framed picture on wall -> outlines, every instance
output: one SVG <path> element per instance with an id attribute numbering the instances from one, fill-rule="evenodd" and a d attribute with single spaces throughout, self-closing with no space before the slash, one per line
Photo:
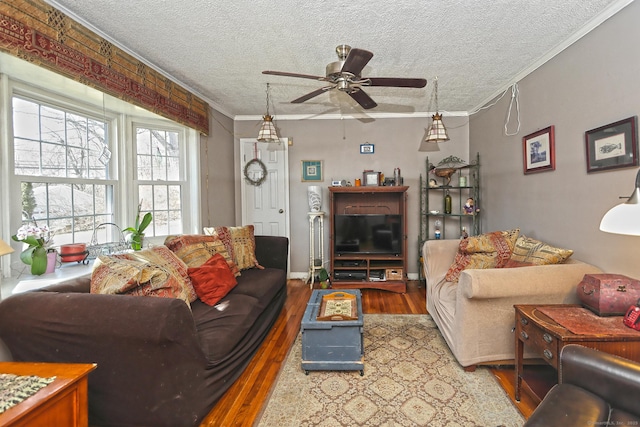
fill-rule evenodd
<path id="1" fill-rule="evenodd" d="M 523 137 L 523 160 L 524 174 L 555 170 L 555 154 L 554 125 Z"/>
<path id="2" fill-rule="evenodd" d="M 323 181 L 322 172 L 322 161 L 318 160 L 302 160 L 302 181 Z"/>
<path id="3" fill-rule="evenodd" d="M 364 143 L 366 144 L 360 144 L 360 153 L 363 154 L 374 154 L 374 150 L 375 148 L 374 144 Z"/>
<path id="4" fill-rule="evenodd" d="M 620 168 L 632 167 L 638 165 L 638 144 L 636 128 L 637 128 L 637 115 L 626 119 L 585 132 L 585 137 L 587 160 L 587 173 Z"/>

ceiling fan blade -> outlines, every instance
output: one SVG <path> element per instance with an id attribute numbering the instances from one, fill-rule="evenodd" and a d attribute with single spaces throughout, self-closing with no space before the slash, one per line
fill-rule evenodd
<path id="1" fill-rule="evenodd" d="M 373 56 L 373 53 L 362 49 L 352 48 L 349 53 L 342 67 L 341 72 L 348 72 L 353 74 L 359 77 L 362 70 L 370 60 Z"/>
<path id="2" fill-rule="evenodd" d="M 333 87 L 331 86 L 328 86 L 321 88 L 306 94 L 290 102 L 293 103 L 300 103 L 304 102 L 325 92 L 331 89 Z"/>
<path id="3" fill-rule="evenodd" d="M 427 83 L 426 79 L 416 78 L 389 78 L 371 77 L 367 79 L 370 80 L 369 86 L 401 87 L 416 88 L 421 88 L 425 87 Z"/>
<path id="4" fill-rule="evenodd" d="M 318 76 L 303 74 L 286 72 L 274 71 L 267 70 L 262 72 L 262 74 L 274 75 L 290 77 L 303 78 L 321 81 L 325 81 L 326 77 L 322 76 Z"/>
<path id="5" fill-rule="evenodd" d="M 377 103 L 368 95 L 361 89 L 348 94 L 365 109 L 370 109 L 376 107 Z"/>

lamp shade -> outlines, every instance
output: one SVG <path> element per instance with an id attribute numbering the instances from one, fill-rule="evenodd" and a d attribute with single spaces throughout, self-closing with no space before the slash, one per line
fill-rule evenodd
<path id="1" fill-rule="evenodd" d="M 263 117 L 263 122 L 259 131 L 257 140 L 263 142 L 279 142 L 279 138 L 272 120 L 272 117 L 268 114 Z"/>
<path id="2" fill-rule="evenodd" d="M 640 236 L 640 205 L 638 201 L 640 194 L 640 189 L 636 188 L 631 198 L 626 202 L 618 205 L 610 209 L 603 217 L 600 224 L 600 230 L 606 232 L 619 234 Z"/>
<path id="3" fill-rule="evenodd" d="M 14 252 L 14 250 L 11 246 L 1 239 L 0 240 L 0 256 L 6 255 Z"/>
<path id="4" fill-rule="evenodd" d="M 626 202 L 613 207 L 603 216 L 600 225 L 600 230 L 606 232 L 619 234 L 640 236 L 640 170 L 636 178 L 636 187 L 633 193 Z"/>
<path id="5" fill-rule="evenodd" d="M 442 117 L 438 112 L 432 116 L 433 120 L 425 141 L 433 143 L 447 141 L 451 138 L 448 137 L 446 129 L 442 121 Z"/>

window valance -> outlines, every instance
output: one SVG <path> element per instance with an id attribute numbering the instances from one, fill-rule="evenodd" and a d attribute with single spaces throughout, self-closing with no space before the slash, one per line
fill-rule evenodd
<path id="1" fill-rule="evenodd" d="M 209 107 L 207 103 L 145 64 L 73 20 L 57 9 L 39 0 L 1 0 L 0 5 L 0 50 L 56 72 L 111 95 L 207 134 L 209 130 Z"/>

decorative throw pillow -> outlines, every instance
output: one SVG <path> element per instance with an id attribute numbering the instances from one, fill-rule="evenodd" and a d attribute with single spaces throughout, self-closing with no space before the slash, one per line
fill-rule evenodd
<path id="1" fill-rule="evenodd" d="M 205 234 L 209 234 L 217 236 L 226 244 L 230 245 L 230 251 L 234 261 L 240 270 L 242 270 L 256 267 L 261 268 L 255 256 L 255 246 L 254 225 L 245 225 L 247 226 L 227 227 L 212 227 L 204 228 Z"/>
<path id="2" fill-rule="evenodd" d="M 204 227 L 203 231 L 205 235 L 213 236 L 217 236 L 224 244 L 229 254 L 235 263 L 235 255 L 234 250 L 231 233 L 229 227 L 223 226 L 216 226 L 214 227 Z"/>
<path id="3" fill-rule="evenodd" d="M 237 280 L 222 255 L 217 254 L 212 257 L 200 267 L 192 267 L 188 269 L 188 273 L 198 296 L 202 301 L 208 305 L 212 306 L 216 304 L 237 284 Z"/>
<path id="4" fill-rule="evenodd" d="M 545 243 L 529 237 L 522 235 L 515 241 L 515 246 L 508 265 L 509 267 L 525 265 L 543 265 L 564 263 L 574 252 L 571 250 L 553 247 Z"/>
<path id="5" fill-rule="evenodd" d="M 165 240 L 165 245 L 179 258 L 189 267 L 198 267 L 202 265 L 214 255 L 218 254 L 222 255 L 234 275 L 239 277 L 240 271 L 232 257 L 223 241 L 216 236 L 202 235 L 180 235 L 176 236 L 168 236 Z"/>
<path id="6" fill-rule="evenodd" d="M 519 229 L 505 231 L 497 231 L 460 240 L 459 248 L 453 263 L 450 267 L 445 276 L 445 280 L 452 282 L 457 282 L 462 271 L 466 269 L 476 269 L 499 268 L 505 267 L 510 258 L 517 238 L 519 234 Z"/>
<path id="7" fill-rule="evenodd" d="M 91 283 L 91 293 L 110 294 L 121 294 L 183 299 L 187 305 L 198 298 L 189 278 L 186 265 L 169 250 L 164 246 L 158 246 L 153 248 L 136 252 L 106 256 L 100 256 L 93 269 Z"/>
<path id="8" fill-rule="evenodd" d="M 246 225 L 248 226 L 230 227 L 229 228 L 231 235 L 235 260 L 241 270 L 255 267 L 262 268 L 257 261 L 255 254 L 255 246 L 254 225 Z"/>

